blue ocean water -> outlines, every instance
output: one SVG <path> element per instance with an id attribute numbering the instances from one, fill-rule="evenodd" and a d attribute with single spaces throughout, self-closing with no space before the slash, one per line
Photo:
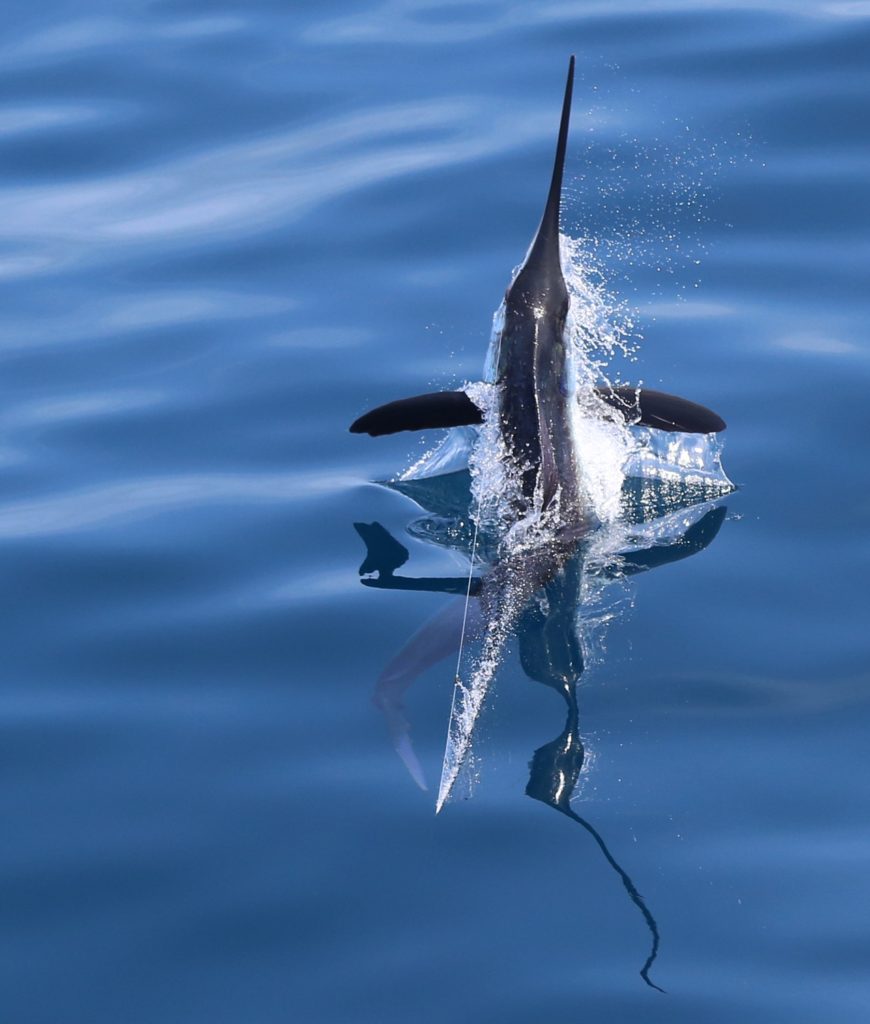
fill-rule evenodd
<path id="1" fill-rule="evenodd" d="M 870 7 L 866 0 L 527 4 L 401 0 L 290 5 L 262 2 L 49 3 L 8 5 L 0 37 L 0 528 L 5 580 L 0 782 L 4 1019 L 20 1024 L 252 1024 L 438 1021 L 859 1022 L 870 1004 L 870 833 L 867 467 Z M 724 465 L 738 485 L 716 540 L 696 555 L 636 579 L 580 687 L 580 728 L 590 755 L 574 809 L 592 824 L 645 899 L 661 936 L 652 991 L 637 975 L 649 951 L 649 929 L 589 833 L 525 794 L 532 753 L 562 729 L 565 708 L 508 656 L 480 745 L 480 781 L 471 800 L 454 800 L 439 817 L 398 760 L 371 697 L 378 673 L 445 597 L 365 589 L 356 572 L 365 552 L 352 523 L 379 521 L 403 540 L 416 575 L 457 575 L 448 553 L 406 533 L 420 507 L 381 485 L 432 446 L 438 437 L 359 438 L 346 428 L 366 407 L 480 377 L 493 313 L 541 215 L 568 53 L 579 60 L 565 187 L 565 227 L 589 241 L 609 293 L 624 302 L 643 337 L 631 375 L 712 406 L 728 420 Z M 449 664 L 426 671 L 407 696 L 417 753 L 431 783 L 438 778 L 452 688 Z"/>

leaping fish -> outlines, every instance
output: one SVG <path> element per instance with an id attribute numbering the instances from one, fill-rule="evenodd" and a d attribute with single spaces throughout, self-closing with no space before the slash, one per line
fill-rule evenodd
<path id="1" fill-rule="evenodd" d="M 492 365 L 497 397 L 497 426 L 518 479 L 519 500 L 515 504 L 516 521 L 532 515 L 545 527 L 528 531 L 522 543 L 506 554 L 479 587 L 485 622 L 482 650 L 467 684 L 457 674 L 454 703 L 436 810 L 447 800 L 469 751 L 473 731 L 488 691 L 505 638 L 531 597 L 555 576 L 590 528 L 590 517 L 582 497 L 578 455 L 572 427 L 573 380 L 567 327 L 570 297 L 563 274 L 560 247 L 561 192 L 569 128 L 575 60 L 570 58 L 553 169 L 543 216 L 523 262 L 506 291 L 500 332 L 494 341 Z M 350 426 L 351 432 L 378 436 L 403 431 L 482 424 L 485 412 L 465 390 L 420 395 L 392 402 L 367 412 Z M 667 431 L 713 434 L 726 428 L 722 418 L 704 406 L 676 396 L 641 387 L 607 385 L 595 389 L 598 398 L 627 421 Z"/>

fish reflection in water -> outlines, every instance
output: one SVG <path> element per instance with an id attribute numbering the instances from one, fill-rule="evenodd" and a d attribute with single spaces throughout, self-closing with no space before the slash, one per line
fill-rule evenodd
<path id="1" fill-rule="evenodd" d="M 453 577 L 416 577 L 396 573 L 409 559 L 409 550 L 378 523 L 354 524 L 367 549 L 360 571 L 361 582 L 369 588 L 442 593 L 458 596 L 419 629 L 392 658 L 377 680 L 373 701 L 384 714 L 395 747 L 415 782 L 426 790 L 425 775 L 411 743 L 403 696 L 416 678 L 433 665 L 458 653 L 463 630 L 481 642 L 493 618 L 501 616 L 518 644 L 520 662 L 527 677 L 556 691 L 565 704 L 566 718 L 561 734 L 533 752 L 526 794 L 562 813 L 589 833 L 647 924 L 652 944 L 640 974 L 649 986 L 659 989 L 649 976 L 660 943 L 656 921 L 626 870 L 614 858 L 600 833 L 571 805 L 587 755 L 580 732 L 577 688 L 585 667 L 578 626 L 590 578 L 603 586 L 699 553 L 716 538 L 726 514 L 725 506 L 711 502 L 724 493 L 686 480 L 627 479 L 623 491 L 624 525 L 637 527 L 650 541 L 632 545 L 605 558 L 590 554 L 596 529 L 569 536 L 550 535 L 546 541 L 498 560 L 492 539 L 483 532 L 478 542 L 470 520 L 470 479 L 467 470 L 432 477 L 396 481 L 388 485 L 416 501 L 427 514 L 410 525 L 412 534 L 471 557 L 476 540 L 486 559 L 496 557 L 482 572 Z M 498 604 L 509 579 L 513 610 L 508 616 Z M 509 637 L 504 632 L 499 638 L 502 648 Z"/>

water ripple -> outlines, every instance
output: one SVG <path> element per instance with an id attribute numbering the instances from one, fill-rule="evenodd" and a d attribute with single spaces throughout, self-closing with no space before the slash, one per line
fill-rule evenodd
<path id="1" fill-rule="evenodd" d="M 456 99 L 378 108 L 236 144 L 204 149 L 195 156 L 167 161 L 159 167 L 84 182 L 2 187 L 0 196 L 0 243 L 7 251 L 0 262 L 8 277 L 66 269 L 73 263 L 117 261 L 122 247 L 214 240 L 270 230 L 277 220 L 286 225 L 329 201 L 395 178 L 431 171 L 512 151 L 549 134 L 550 125 L 505 111 L 480 128 L 480 102 Z"/>
<path id="2" fill-rule="evenodd" d="M 260 503 L 295 504 L 322 499 L 326 495 L 347 489 L 353 481 L 330 470 L 265 474 L 226 473 L 174 475 L 154 478 L 140 477 L 124 481 L 49 495 L 42 498 L 0 505 L 0 541 L 73 533 L 97 526 L 115 525 L 128 520 L 163 514 L 185 508 L 199 508 L 211 505 L 250 505 Z"/>

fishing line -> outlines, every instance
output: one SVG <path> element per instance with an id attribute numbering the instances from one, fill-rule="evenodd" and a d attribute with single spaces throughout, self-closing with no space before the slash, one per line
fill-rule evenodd
<path id="1" fill-rule="evenodd" d="M 478 516 L 473 517 L 474 527 L 467 587 L 456 667 L 447 736 L 445 742 L 444 760 L 446 760 L 450 744 L 450 739 L 456 706 L 457 694 L 462 686 L 460 672 L 466 630 L 471 588 L 473 580 L 474 562 L 478 538 L 479 527 Z"/>
<path id="2" fill-rule="evenodd" d="M 469 571 L 462 625 L 455 677 L 457 684 L 460 679 L 460 671 L 470 598 L 470 594 L 473 578 L 474 562 L 478 537 L 479 526 L 476 517 L 475 521 Z"/>

